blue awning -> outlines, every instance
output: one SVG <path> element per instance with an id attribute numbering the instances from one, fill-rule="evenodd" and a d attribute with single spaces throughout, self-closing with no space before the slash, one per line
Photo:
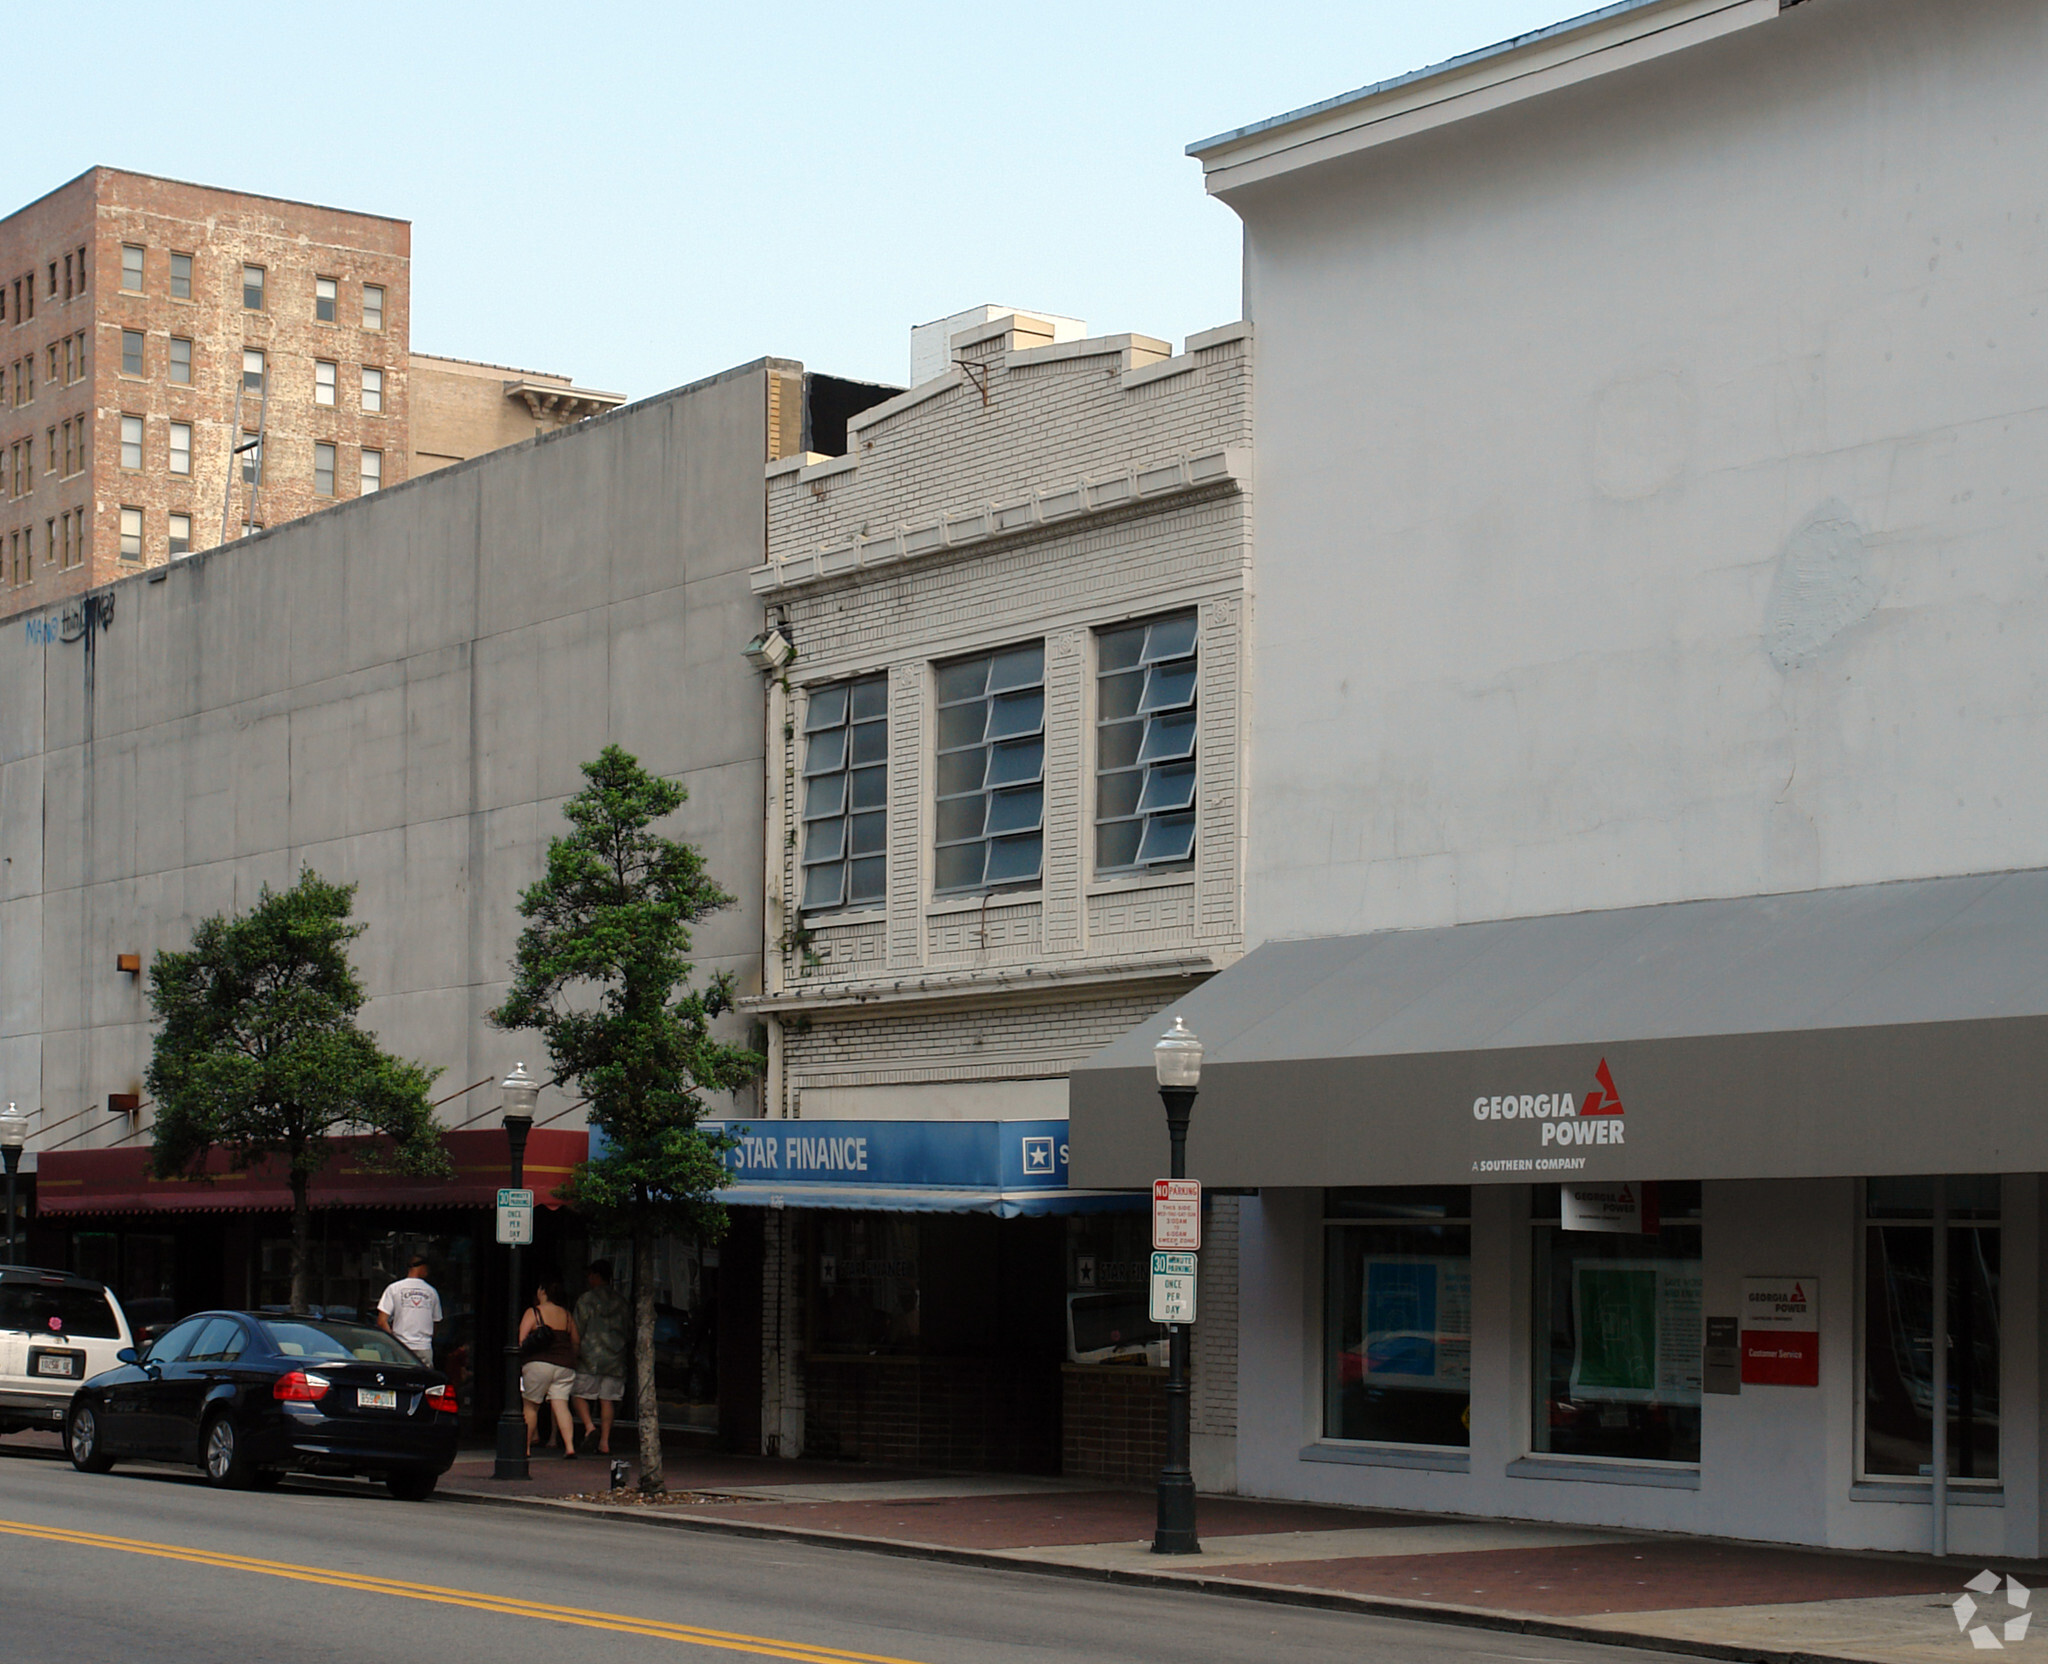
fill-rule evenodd
<path id="1" fill-rule="evenodd" d="M 938 1187 L 851 1187 L 797 1184 L 783 1187 L 744 1182 L 720 1190 L 717 1198 L 726 1205 L 860 1211 L 957 1213 L 989 1213 L 1001 1218 L 1086 1213 L 1140 1211 L 1150 1206 L 1149 1193 L 1116 1191 L 1077 1192 L 1068 1190 L 1008 1192 Z"/>
<path id="2" fill-rule="evenodd" d="M 726 1158 L 734 1179 L 716 1194 L 726 1205 L 896 1212 L 986 1213 L 1001 1217 L 1142 1210 L 1150 1205 L 1149 1191 L 1073 1191 L 1067 1187 L 1068 1156 L 1067 1123 L 1062 1119 L 1001 1121 L 820 1121 L 763 1120 L 704 1123 L 705 1131 L 727 1134 L 738 1142 Z"/>

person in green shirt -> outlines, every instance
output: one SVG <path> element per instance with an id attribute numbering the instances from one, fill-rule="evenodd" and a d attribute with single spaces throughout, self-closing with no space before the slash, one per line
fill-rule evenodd
<path id="1" fill-rule="evenodd" d="M 610 1261 L 601 1259 L 591 1263 L 587 1271 L 588 1289 L 577 1300 L 574 1314 L 581 1339 L 578 1367 L 573 1388 L 574 1407 L 581 1424 L 581 1446 L 608 1455 L 617 1407 L 623 1398 L 631 1319 L 626 1302 L 612 1285 Z"/>

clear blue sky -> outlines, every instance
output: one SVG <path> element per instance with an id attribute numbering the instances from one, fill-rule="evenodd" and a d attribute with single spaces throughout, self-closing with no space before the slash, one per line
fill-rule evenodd
<path id="1" fill-rule="evenodd" d="M 1239 315 L 1238 221 L 1205 195 L 1185 144 L 1588 10 L 1595 0 L 1361 0 L 1000 7 L 916 4 L 529 4 L 167 5 L 89 2 L 37 15 L 34 52 L 9 79 L 11 208 L 98 163 L 398 216 L 413 221 L 413 347 L 562 373 L 641 397 L 768 353 L 860 379 L 904 380 L 911 324 L 988 301 L 1081 316 L 1098 332 L 1134 330 L 1174 339 Z"/>

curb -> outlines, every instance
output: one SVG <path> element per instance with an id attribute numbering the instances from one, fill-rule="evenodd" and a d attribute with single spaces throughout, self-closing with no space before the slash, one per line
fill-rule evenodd
<path id="1" fill-rule="evenodd" d="M 1017 1557 L 1010 1553 L 807 1529 L 795 1526 L 629 1508 L 535 1496 L 503 1495 L 445 1488 L 435 1493 L 446 1500 L 489 1507 L 542 1509 L 646 1526 L 824 1547 L 981 1569 L 1001 1570 L 1142 1588 L 1189 1591 L 1264 1603 L 1446 1625 L 1749 1664 L 1879 1664 L 1869 1656 L 1754 1647 L 1693 1640 L 1475 1608 L 1253 1582 L 1231 1577 L 1081 1566 Z"/>

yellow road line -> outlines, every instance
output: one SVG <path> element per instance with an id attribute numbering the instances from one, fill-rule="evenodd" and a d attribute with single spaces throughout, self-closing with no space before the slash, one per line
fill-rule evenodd
<path id="1" fill-rule="evenodd" d="M 76 1547 L 107 1549 L 224 1570 L 248 1572 L 352 1591 L 384 1595 L 572 1625 L 811 1664 L 909 1664 L 913 1661 L 779 1639 L 545 1603 L 226 1553 L 0 1519 L 0 1533 Z"/>

